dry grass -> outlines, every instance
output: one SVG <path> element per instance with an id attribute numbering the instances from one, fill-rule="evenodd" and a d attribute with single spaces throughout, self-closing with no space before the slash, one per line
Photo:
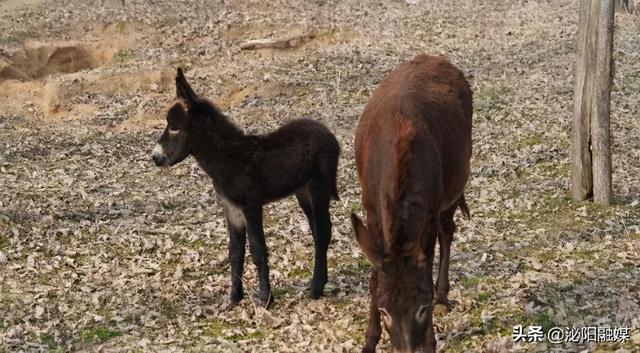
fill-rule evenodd
<path id="1" fill-rule="evenodd" d="M 472 220 L 459 219 L 451 267 L 453 311 L 436 322 L 441 352 L 637 352 L 640 348 L 640 186 L 640 42 L 638 17 L 619 13 L 617 21 L 612 123 L 616 204 L 608 209 L 567 199 L 577 4 L 560 1 L 423 1 L 416 5 L 390 0 L 368 3 L 353 1 L 270 2 L 198 1 L 190 4 L 165 1 L 106 1 L 101 6 L 65 0 L 65 7 L 51 4 L 10 12 L 0 22 L 0 49 L 9 53 L 20 49 L 26 35 L 42 42 L 78 41 L 124 43 L 102 67 L 28 82 L 0 81 L 0 153 L 5 161 L 0 176 L 0 351 L 110 351 L 353 352 L 361 349 L 366 321 L 368 264 L 353 241 L 347 214 L 359 208 L 359 189 L 353 161 L 353 139 L 358 117 L 372 90 L 390 69 L 420 52 L 446 55 L 470 75 L 475 98 L 473 171 L 467 190 Z M 250 133 L 266 132 L 291 119 L 305 116 L 320 120 L 336 133 L 343 149 L 339 178 L 341 201 L 332 205 L 334 236 L 329 252 L 330 278 L 327 297 L 312 302 L 304 293 L 312 264 L 312 242 L 301 213 L 291 198 L 269 206 L 264 212 L 276 302 L 270 313 L 259 309 L 248 298 L 230 312 L 220 310 L 229 289 L 226 233 L 221 210 L 207 178 L 190 159 L 169 171 L 155 168 L 149 156 L 166 104 L 173 98 L 172 71 L 181 64 L 197 90 L 222 103 L 229 116 Z M 634 340 L 623 344 L 582 345 L 512 344 L 510 336 L 513 325 L 534 323 L 546 326 L 588 326 L 602 324 L 633 327 Z M 296 49 L 241 51 L 237 45 L 252 38 L 279 37 L 306 28 L 323 34 Z M 254 266 L 247 260 L 246 287 L 256 286 Z M 57 120 L 44 120 L 52 106 Z"/>

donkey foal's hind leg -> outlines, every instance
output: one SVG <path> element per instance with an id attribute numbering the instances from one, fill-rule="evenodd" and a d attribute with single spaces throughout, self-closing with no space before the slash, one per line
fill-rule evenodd
<path id="1" fill-rule="evenodd" d="M 305 215 L 308 221 L 310 229 L 313 234 L 314 230 L 315 232 L 313 215 L 312 206 L 308 191 L 308 187 L 304 187 L 303 189 L 299 191 L 295 194 L 299 204 Z"/>
<path id="2" fill-rule="evenodd" d="M 331 237 L 331 227 L 332 227 L 329 210 L 329 205 L 331 193 L 330 190 L 314 190 L 312 196 L 313 231 L 312 232 L 314 238 L 315 254 L 315 258 L 313 278 L 311 282 L 310 295 L 313 299 L 317 299 L 323 294 L 324 288 L 328 278 L 327 271 L 327 253 Z"/>

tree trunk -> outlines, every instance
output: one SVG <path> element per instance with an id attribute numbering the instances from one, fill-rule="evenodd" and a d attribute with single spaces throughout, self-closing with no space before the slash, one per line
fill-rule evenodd
<path id="1" fill-rule="evenodd" d="M 578 51 L 576 63 L 576 82 L 574 104 L 572 159 L 572 179 L 571 196 L 577 200 L 584 200 L 592 196 L 595 202 L 608 204 L 611 200 L 611 144 L 609 128 L 610 102 L 610 88 L 612 77 L 612 56 L 614 5 L 616 0 L 581 0 L 578 39 Z"/>
<path id="2" fill-rule="evenodd" d="M 612 80 L 612 61 L 614 21 L 614 0 L 606 0 L 601 2 L 602 6 L 600 10 L 598 29 L 597 64 L 595 75 L 596 88 L 594 100 L 595 109 L 592 109 L 592 143 L 593 171 L 594 203 L 611 204 L 612 182 L 610 124 L 610 91 Z"/>
<path id="3" fill-rule="evenodd" d="M 591 97 L 593 97 L 593 78 L 592 74 L 595 58 L 594 22 L 597 24 L 598 5 L 596 1 L 586 0 L 581 0 L 580 7 L 579 27 L 577 37 L 576 80 L 574 103 L 574 112 L 572 140 L 572 177 L 571 194 L 573 199 L 581 201 L 591 197 L 593 188 L 592 179 L 592 169 L 590 147 L 591 126 L 590 122 L 591 112 Z"/>

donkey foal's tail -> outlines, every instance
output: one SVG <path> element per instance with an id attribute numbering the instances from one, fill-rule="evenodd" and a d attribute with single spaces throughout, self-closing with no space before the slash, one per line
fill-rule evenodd
<path id="1" fill-rule="evenodd" d="M 327 152 L 327 158 L 325 162 L 323 174 L 327 181 L 331 186 L 331 195 L 333 199 L 337 201 L 340 199 L 338 194 L 337 187 L 337 170 L 340 151 L 340 147 L 338 142 L 335 136 L 331 135 L 331 143 L 327 144 L 331 147 Z"/>

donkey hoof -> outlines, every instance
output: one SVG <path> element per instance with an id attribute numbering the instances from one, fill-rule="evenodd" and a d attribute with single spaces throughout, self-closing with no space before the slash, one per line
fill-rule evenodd
<path id="1" fill-rule="evenodd" d="M 315 300 L 315 299 L 319 299 L 323 294 L 324 290 L 324 288 L 320 287 L 316 287 L 312 286 L 310 290 L 310 297 Z"/>
<path id="2" fill-rule="evenodd" d="M 314 277 L 311 281 L 308 288 L 309 288 L 310 297 L 315 300 L 315 299 L 319 299 L 324 293 L 326 288 L 325 288 L 327 284 L 327 280 L 326 276 L 321 276 L 323 277 L 316 278 Z"/>
<path id="3" fill-rule="evenodd" d="M 243 292 L 241 290 L 239 291 L 234 291 L 232 290 L 230 294 L 229 301 L 234 305 L 238 304 L 243 298 L 244 296 Z"/>
<path id="4" fill-rule="evenodd" d="M 433 307 L 433 315 L 436 316 L 445 316 L 449 311 L 448 307 L 444 304 L 438 303 Z"/>
<path id="5" fill-rule="evenodd" d="M 232 310 L 238 303 L 237 301 L 235 302 L 231 300 L 228 300 L 221 304 L 219 308 L 221 312 L 226 312 Z"/>

